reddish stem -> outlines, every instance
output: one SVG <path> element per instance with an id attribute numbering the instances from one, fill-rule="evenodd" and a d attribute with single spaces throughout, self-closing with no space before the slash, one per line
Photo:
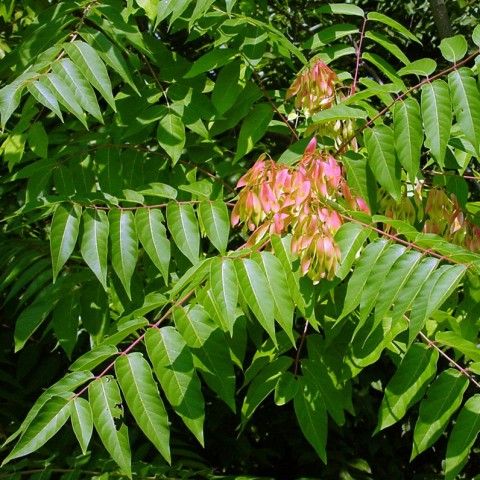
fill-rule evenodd
<path id="1" fill-rule="evenodd" d="M 356 46 L 356 62 L 355 66 L 354 77 L 350 92 L 350 96 L 354 94 L 356 90 L 356 88 L 359 72 L 360 62 L 362 50 L 362 45 L 365 34 L 365 30 L 367 22 L 367 17 L 364 17 L 360 33 L 360 38 L 358 43 Z"/>

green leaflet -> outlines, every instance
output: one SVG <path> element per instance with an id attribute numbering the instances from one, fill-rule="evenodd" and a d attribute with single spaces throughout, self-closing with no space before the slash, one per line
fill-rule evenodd
<path id="1" fill-rule="evenodd" d="M 105 63 L 118 73 L 123 80 L 134 89 L 137 94 L 140 94 L 136 86 L 129 66 L 119 50 L 104 34 L 96 30 L 83 27 L 79 33 L 97 52 L 101 57 Z"/>
<path id="2" fill-rule="evenodd" d="M 218 312 L 218 321 L 223 330 L 233 334 L 233 329 L 236 318 L 236 310 L 238 299 L 238 281 L 233 260 L 225 258 L 216 258 L 211 262 L 210 269 L 210 280 L 211 298 L 215 312 Z"/>
<path id="3" fill-rule="evenodd" d="M 57 100 L 55 96 L 46 84 L 42 83 L 38 81 L 34 81 L 27 84 L 27 89 L 36 100 L 43 105 L 52 111 L 63 121 L 63 117 Z"/>
<path id="4" fill-rule="evenodd" d="M 442 345 L 445 345 L 453 348 L 459 351 L 468 358 L 476 362 L 480 361 L 480 350 L 477 343 L 475 343 L 464 338 L 455 332 L 448 331 L 442 332 L 437 332 L 435 336 L 435 341 Z"/>
<path id="5" fill-rule="evenodd" d="M 429 382 L 436 372 L 436 366 L 439 354 L 437 350 L 429 348 L 425 345 L 421 343 L 414 343 L 408 350 L 394 375 L 386 386 L 384 397 L 380 406 L 378 424 L 375 432 L 377 432 L 395 423 L 400 420 L 411 406 L 420 400 Z"/>
<path id="6" fill-rule="evenodd" d="M 106 360 L 110 358 L 114 355 L 118 353 L 117 347 L 108 344 L 106 345 L 100 345 L 94 348 L 82 355 L 78 358 L 70 365 L 69 370 L 74 371 L 79 371 L 92 370 Z"/>
<path id="7" fill-rule="evenodd" d="M 450 132 L 452 121 L 452 108 L 450 100 L 450 93 L 447 83 L 442 80 L 437 80 L 424 84 L 421 89 L 421 106 L 423 125 L 425 132 L 425 146 L 429 149 L 431 154 L 440 166 L 444 166 L 446 147 L 450 136 Z"/>
<path id="8" fill-rule="evenodd" d="M 342 3 L 330 3 L 326 5 L 320 5 L 317 10 L 320 13 L 327 13 L 337 15 L 335 14 L 344 15 L 348 15 L 364 17 L 364 10 L 357 6 L 352 4 Z"/>
<path id="9" fill-rule="evenodd" d="M 174 241 L 179 249 L 195 266 L 199 261 L 200 237 L 198 223 L 192 205 L 172 202 L 168 204 L 166 211 L 167 224 Z"/>
<path id="10" fill-rule="evenodd" d="M 29 128 L 27 140 L 31 150 L 37 155 L 43 158 L 48 158 L 48 142 L 49 144 L 48 136 L 44 128 L 42 123 L 36 122 Z"/>
<path id="11" fill-rule="evenodd" d="M 374 127 L 366 129 L 364 133 L 365 142 L 368 152 L 368 163 L 378 181 L 397 202 L 400 198 L 400 165 L 396 157 L 394 148 L 395 140 L 394 132 L 390 127 L 383 125 L 378 125 Z"/>
<path id="12" fill-rule="evenodd" d="M 407 66 L 410 62 L 407 56 L 403 52 L 401 48 L 393 42 L 389 40 L 389 38 L 384 35 L 377 32 L 370 30 L 365 31 L 365 37 L 375 42 L 384 48 L 395 57 Z"/>
<path id="13" fill-rule="evenodd" d="M 451 37 L 445 38 L 442 39 L 439 47 L 444 58 L 450 62 L 455 63 L 462 59 L 465 55 L 467 51 L 468 47 L 467 41 L 463 35 L 456 35 Z"/>
<path id="14" fill-rule="evenodd" d="M 34 419 L 38 416 L 39 412 L 49 399 L 57 395 L 66 395 L 70 396 L 70 392 L 93 378 L 92 372 L 82 371 L 69 373 L 44 391 L 38 398 L 33 405 L 20 426 L 4 443 L 3 446 L 4 446 L 11 442 L 21 434 L 22 434 Z"/>
<path id="15" fill-rule="evenodd" d="M 93 416 L 93 422 L 96 430 L 103 444 L 113 459 L 119 466 L 123 474 L 131 478 L 131 453 L 129 443 L 127 426 L 123 423 L 117 430 L 117 422 L 123 417 L 122 400 L 117 383 L 113 377 L 109 376 L 95 379 L 88 387 L 88 394 Z"/>
<path id="16" fill-rule="evenodd" d="M 370 21 L 375 21 L 383 24 L 391 28 L 406 38 L 415 42 L 421 45 L 422 44 L 418 38 L 409 30 L 403 26 L 403 25 L 384 14 L 377 12 L 372 11 L 367 14 L 367 19 Z"/>
<path id="17" fill-rule="evenodd" d="M 269 124 L 273 117 L 273 111 L 271 105 L 267 103 L 261 103 L 256 105 L 253 109 L 243 121 L 241 126 L 234 160 L 237 161 L 242 158 L 253 149 L 256 144 L 263 136 L 265 134 Z"/>
<path id="18" fill-rule="evenodd" d="M 477 156 L 480 154 L 480 94 L 478 90 L 477 82 L 470 69 L 465 68 L 461 68 L 450 73 L 448 77 L 448 83 L 454 112 L 458 123 L 462 132 L 467 140 L 472 144 Z"/>
<path id="19" fill-rule="evenodd" d="M 427 58 L 421 58 L 423 59 L 416 60 L 412 62 L 406 66 L 400 69 L 397 73 L 402 76 L 405 75 L 413 74 L 426 77 L 431 75 L 435 71 L 437 67 L 437 63 L 433 59 Z"/>
<path id="20" fill-rule="evenodd" d="M 53 64 L 52 71 L 74 92 L 75 98 L 81 107 L 102 123 L 103 123 L 102 115 L 93 89 L 80 71 L 73 62 L 66 58 Z"/>
<path id="21" fill-rule="evenodd" d="M 299 289 L 299 276 L 292 271 L 292 264 L 290 244 L 291 242 L 291 236 L 281 237 L 273 234 L 270 238 L 275 256 L 280 260 L 287 277 L 287 282 L 291 296 L 296 307 L 303 313 L 305 309 L 305 303 Z"/>
<path id="22" fill-rule="evenodd" d="M 52 221 L 50 236 L 50 248 L 52 260 L 53 281 L 55 281 L 60 271 L 74 250 L 78 235 L 80 223 L 81 209 L 78 205 L 67 205 L 59 204 L 56 209 Z"/>
<path id="23" fill-rule="evenodd" d="M 389 244 L 385 239 L 381 239 L 366 246 L 356 264 L 352 275 L 348 283 L 343 309 L 340 318 L 344 317 L 350 313 L 359 305 L 365 285 L 377 261 Z"/>
<path id="24" fill-rule="evenodd" d="M 82 220 L 83 226 L 83 232 L 81 238 L 81 253 L 83 258 L 102 285 L 106 291 L 107 286 L 107 258 L 108 250 L 109 224 L 108 218 L 105 212 L 101 210 L 91 209 L 86 209 L 83 214 Z"/>
<path id="25" fill-rule="evenodd" d="M 65 352 L 68 358 L 71 359 L 71 356 L 77 342 L 77 338 L 79 329 L 79 319 L 81 314 L 80 299 L 78 292 L 74 291 L 68 295 L 60 298 L 54 308 L 52 318 L 53 316 L 52 326 L 59 343 Z"/>
<path id="26" fill-rule="evenodd" d="M 397 298 L 404 297 L 404 293 L 403 288 L 410 277 L 417 267 L 423 255 L 417 251 L 408 251 L 400 257 L 395 262 L 385 278 L 375 306 L 375 318 L 379 323 L 387 313 L 391 306 L 397 302 Z"/>
<path id="27" fill-rule="evenodd" d="M 185 145 L 186 137 L 184 124 L 181 118 L 174 111 L 167 110 L 160 120 L 157 129 L 157 139 L 160 145 L 171 158 L 174 165 L 177 163 L 181 156 Z"/>
<path id="28" fill-rule="evenodd" d="M 336 271 L 336 276 L 342 279 L 347 276 L 354 262 L 358 252 L 362 247 L 370 233 L 369 229 L 355 222 L 349 222 L 342 225 L 335 235 L 335 241 L 340 249 L 341 253 L 341 262 Z"/>
<path id="29" fill-rule="evenodd" d="M 267 252 L 261 252 L 260 254 L 256 254 L 252 257 L 262 268 L 265 274 L 270 291 L 274 300 L 275 310 L 274 314 L 277 321 L 282 328 L 291 340 L 293 345 L 295 344 L 293 332 L 293 319 L 295 306 L 289 292 L 287 277 L 281 261 L 271 253 Z"/>
<path id="30" fill-rule="evenodd" d="M 298 391 L 299 385 L 300 383 L 296 377 L 290 372 L 287 371 L 282 373 L 275 387 L 274 398 L 275 404 L 278 406 L 282 406 L 284 405 L 294 398 Z"/>
<path id="31" fill-rule="evenodd" d="M 226 252 L 230 230 L 230 221 L 227 207 L 224 201 L 218 200 L 213 201 L 204 201 L 199 204 L 198 211 L 199 220 L 203 227 L 209 239 L 218 251 L 223 254 Z"/>
<path id="32" fill-rule="evenodd" d="M 6 458 L 2 461 L 2 466 L 12 460 L 29 454 L 35 451 L 45 444 L 48 440 L 54 436 L 66 422 L 70 415 L 70 408 L 69 401 L 64 398 L 54 396 L 47 400 L 46 402 L 39 410 L 36 417 L 27 426 L 20 439 Z"/>
<path id="33" fill-rule="evenodd" d="M 438 265 L 439 260 L 433 257 L 428 257 L 421 260 L 421 261 L 410 276 L 397 297 L 391 313 L 392 323 L 399 321 L 402 317 L 411 307 L 414 301 L 426 282 L 430 280 L 432 273 Z"/>
<path id="34" fill-rule="evenodd" d="M 322 398 L 316 385 L 312 385 L 306 377 L 300 377 L 300 385 L 294 399 L 294 408 L 296 417 L 299 425 L 305 437 L 313 447 L 324 463 L 327 463 L 326 454 L 326 449 L 328 426 L 327 412 L 323 398 Z"/>
<path id="35" fill-rule="evenodd" d="M 170 432 L 167 414 L 149 365 L 140 352 L 127 354 L 118 357 L 115 363 L 115 373 L 128 407 L 140 428 L 169 464 L 171 460 L 169 442 Z"/>
<path id="36" fill-rule="evenodd" d="M 480 395 L 476 394 L 469 398 L 457 417 L 447 445 L 447 450 L 445 464 L 445 480 L 454 480 L 464 467 L 471 449 L 480 431 Z"/>
<path id="37" fill-rule="evenodd" d="M 460 405 L 462 401 L 464 392 L 468 386 L 468 379 L 460 372 L 454 369 L 449 369 L 442 372 L 430 386 L 427 392 L 426 397 L 420 404 L 419 416 L 414 429 L 413 446 L 411 460 L 435 443 L 444 431 L 450 418 Z"/>
<path id="38" fill-rule="evenodd" d="M 195 436 L 202 446 L 204 443 L 203 431 L 204 415 L 204 401 L 199 380 L 194 370 L 193 359 L 190 350 L 178 331 L 170 326 L 157 329 L 149 329 L 146 334 L 145 339 L 148 355 L 152 363 L 156 375 L 169 402 L 185 424 Z"/>
<path id="39" fill-rule="evenodd" d="M 277 383 L 283 372 L 287 370 L 293 362 L 291 358 L 284 356 L 280 356 L 261 369 L 250 384 L 244 399 L 241 411 L 242 417 L 242 426 L 243 428 L 253 414 L 256 409 L 267 396 L 274 390 Z"/>
<path id="40" fill-rule="evenodd" d="M 412 181 L 416 178 L 420 165 L 420 157 L 423 140 L 423 133 L 420 110 L 420 106 L 414 98 L 408 98 L 403 101 L 396 103 L 393 112 L 393 123 L 395 151 L 400 162 L 409 175 L 409 177 Z"/>
<path id="41" fill-rule="evenodd" d="M 112 264 L 114 270 L 118 276 L 129 298 L 131 298 L 130 282 L 134 271 L 138 256 L 138 243 L 133 212 L 128 210 L 112 209 L 109 213 L 110 232 Z"/>
<path id="42" fill-rule="evenodd" d="M 235 376 L 228 346 L 224 333 L 212 322 L 203 308 L 199 305 L 195 305 L 186 310 L 181 307 L 174 310 L 174 319 L 176 327 L 191 350 L 194 357 L 194 366 L 202 375 L 209 387 L 235 412 Z"/>
<path id="43" fill-rule="evenodd" d="M 115 112 L 116 110 L 115 102 L 113 96 L 111 83 L 105 65 L 94 48 L 82 41 L 77 40 L 63 45 L 65 50 L 69 56 L 86 78 L 97 90 L 109 104 Z"/>
<path id="44" fill-rule="evenodd" d="M 431 314 L 440 307 L 457 286 L 465 273 L 467 267 L 463 265 L 443 265 L 434 272 L 428 281 L 425 283 L 412 306 L 409 329 L 409 343 L 411 343 L 422 329 L 426 321 Z"/>
<path id="45" fill-rule="evenodd" d="M 224 113 L 233 106 L 236 100 L 243 90 L 245 82 L 243 75 L 244 70 L 241 63 L 238 61 L 232 61 L 234 62 L 227 63 L 220 71 L 216 80 L 211 99 L 214 106 L 219 114 L 223 114 Z"/>
<path id="46" fill-rule="evenodd" d="M 202 73 L 210 71 L 220 67 L 230 62 L 236 54 L 234 50 L 226 48 L 220 49 L 215 49 L 207 53 L 194 62 L 192 66 L 185 76 L 185 78 L 192 78 Z"/>
<path id="47" fill-rule="evenodd" d="M 93 420 L 92 411 L 89 403 L 87 400 L 80 397 L 75 397 L 70 403 L 70 410 L 72 427 L 84 455 L 87 453 L 88 446 L 93 432 Z"/>
<path id="48" fill-rule="evenodd" d="M 3 130 L 7 122 L 11 116 L 17 108 L 19 106 L 24 88 L 22 84 L 12 83 L 0 89 L 0 108 L 1 126 Z"/>
<path id="49" fill-rule="evenodd" d="M 83 125 L 88 129 L 85 114 L 75 97 L 75 92 L 54 73 L 50 73 L 45 76 L 40 78 L 40 83 L 53 93 L 58 102 L 68 111 L 77 117 Z"/>
<path id="50" fill-rule="evenodd" d="M 163 223 L 164 219 L 161 210 L 149 208 L 141 208 L 136 211 L 135 220 L 136 230 L 141 243 L 149 257 L 162 274 L 166 284 L 170 283 L 168 274 L 170 259 L 170 243 L 166 235 L 166 230 Z"/>
<path id="51" fill-rule="evenodd" d="M 276 340 L 274 322 L 274 311 L 275 307 L 274 298 L 268 285 L 268 281 L 259 264 L 252 260 L 248 259 L 237 259 L 235 264 L 241 295 L 245 302 L 251 310 L 261 325 L 276 344 Z"/>
<path id="52" fill-rule="evenodd" d="M 375 305 L 378 297 L 383 286 L 383 283 L 390 270 L 399 257 L 405 253 L 405 247 L 397 244 L 391 244 L 386 247 L 378 258 L 374 267 L 369 274 L 362 293 L 360 303 L 360 321 L 359 326 L 368 316 Z"/>

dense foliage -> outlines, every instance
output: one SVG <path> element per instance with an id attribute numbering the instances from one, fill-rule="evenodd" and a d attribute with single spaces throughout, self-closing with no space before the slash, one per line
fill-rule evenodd
<path id="1" fill-rule="evenodd" d="M 474 4 L 454 17 L 453 30 L 462 22 L 470 27 L 468 37 L 458 34 L 437 42 L 439 49 L 386 14 L 367 10 L 369 2 L 323 4 L 315 1 L 300 17 L 297 2 L 214 0 L 82 0 L 58 2 L 9 0 L 0 4 L 0 152 L 2 156 L 0 286 L 2 321 L 0 438 L 3 444 L 0 478 L 227 478 L 262 474 L 279 478 L 471 478 L 479 472 L 469 458 L 480 430 L 479 351 L 480 260 L 479 157 L 480 152 L 479 27 L 474 28 Z"/>

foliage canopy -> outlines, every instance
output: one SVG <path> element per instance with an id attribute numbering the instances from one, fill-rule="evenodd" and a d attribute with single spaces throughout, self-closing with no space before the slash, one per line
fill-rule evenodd
<path id="1" fill-rule="evenodd" d="M 285 475 L 285 471 L 324 478 L 455 478 L 476 473 L 468 460 L 480 429 L 480 354 L 478 349 L 480 290 L 480 220 L 479 213 L 480 95 L 478 80 L 480 26 L 467 38 L 459 34 L 442 40 L 436 58 L 410 58 L 411 45 L 422 48 L 418 37 L 392 17 L 351 4 L 320 4 L 307 12 L 317 22 L 301 42 L 282 32 L 282 23 L 263 2 L 199 0 L 82 0 L 59 2 L 29 1 L 20 6 L 11 0 L 0 5 L 0 14 L 7 36 L 0 38 L 0 151 L 2 155 L 0 285 L 4 323 L 1 397 L 2 472 L 14 477 L 107 478 L 111 477 L 219 478 L 240 473 Z"/>

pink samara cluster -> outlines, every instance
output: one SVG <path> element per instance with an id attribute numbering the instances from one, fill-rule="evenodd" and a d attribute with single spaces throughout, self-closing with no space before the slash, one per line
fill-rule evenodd
<path id="1" fill-rule="evenodd" d="M 352 194 L 342 174 L 342 169 L 333 156 L 318 150 L 315 137 L 310 142 L 298 164 L 294 166 L 276 163 L 263 154 L 246 174 L 239 181 L 236 187 L 242 189 L 232 213 L 231 221 L 233 226 L 244 223 L 248 231 L 252 232 L 249 243 L 254 244 L 259 242 L 268 234 L 283 234 L 291 231 L 292 237 L 291 247 L 293 252 L 299 256 L 302 274 L 307 274 L 316 283 L 322 278 L 333 279 L 340 257 L 340 251 L 334 239 L 335 234 L 342 224 L 342 218 L 331 205 L 341 201 L 348 208 L 370 212 L 364 200 Z"/>

